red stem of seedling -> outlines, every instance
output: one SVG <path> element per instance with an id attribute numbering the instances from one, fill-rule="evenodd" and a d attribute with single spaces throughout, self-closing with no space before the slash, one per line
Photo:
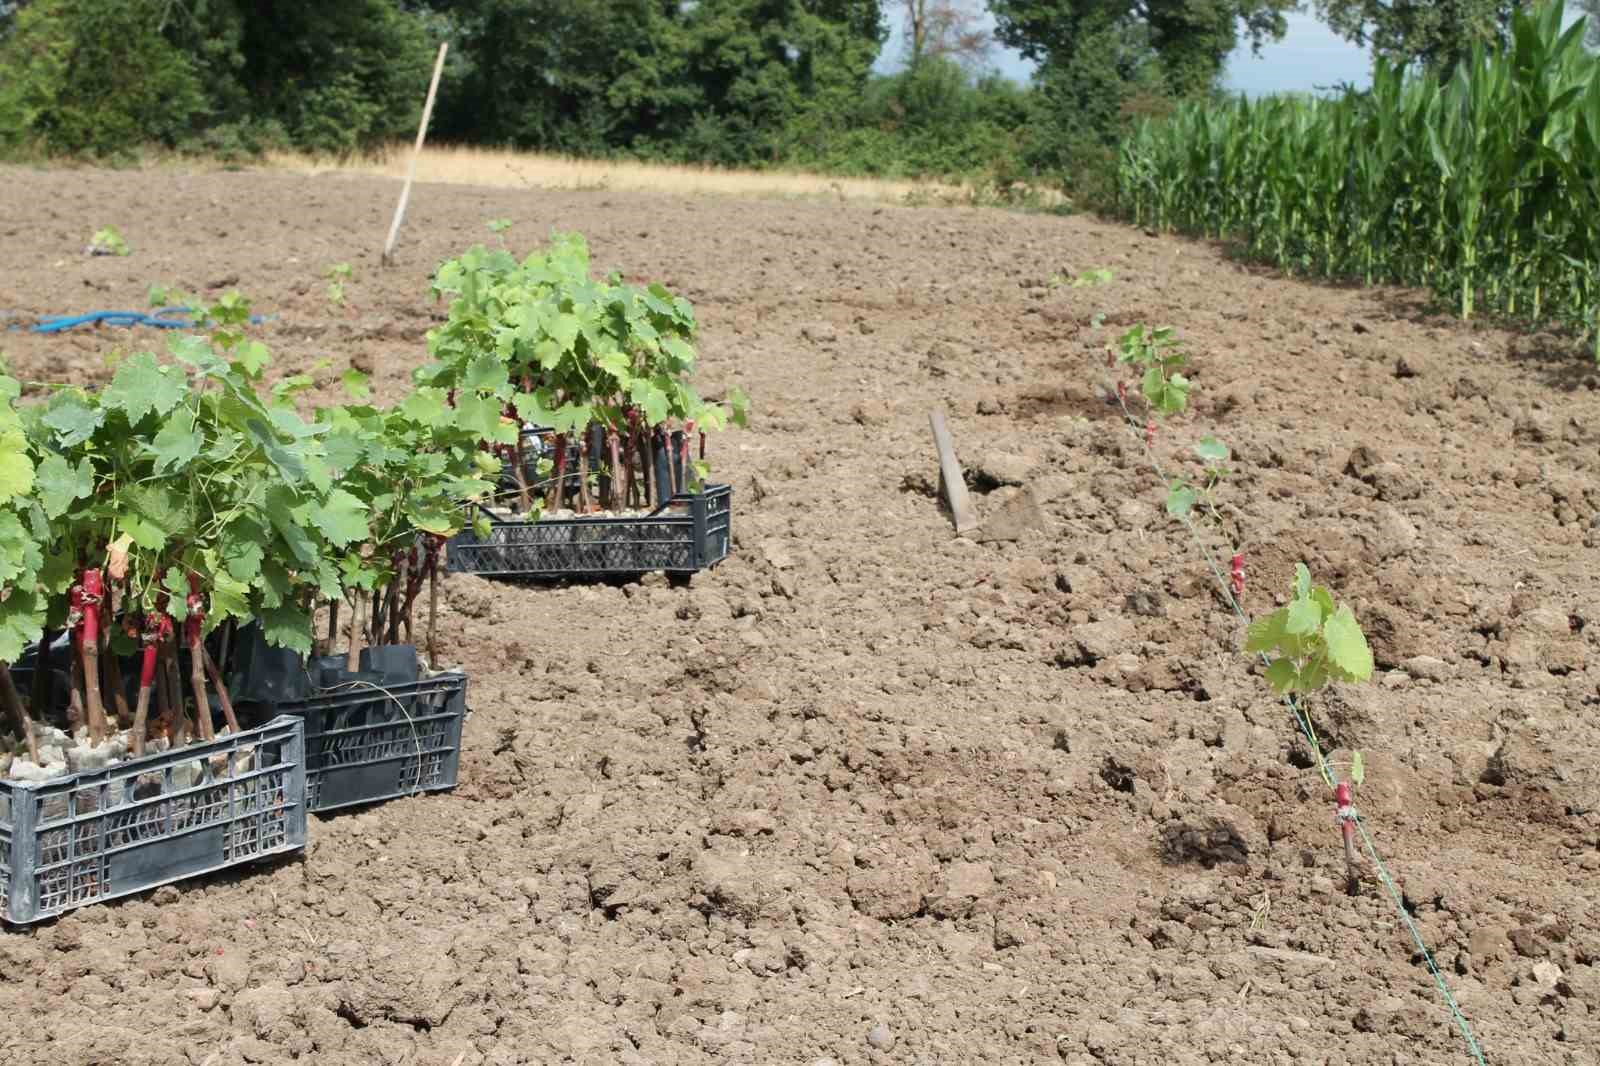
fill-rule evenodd
<path id="1" fill-rule="evenodd" d="M 692 460 L 691 455 L 691 440 L 694 433 L 695 421 L 691 419 L 685 421 L 685 425 L 682 449 L 683 485 L 682 490 L 687 492 L 691 481 Z"/>
<path id="2" fill-rule="evenodd" d="M 156 678 L 158 646 L 171 626 L 171 620 L 162 615 L 148 617 L 142 636 L 141 665 L 138 694 L 131 736 L 134 755 L 144 755 L 148 714 L 152 691 Z"/>
<path id="3" fill-rule="evenodd" d="M 204 618 L 203 609 L 204 602 L 199 590 L 198 575 L 190 573 L 188 577 L 190 592 L 186 600 L 185 641 L 190 653 L 190 684 L 195 700 L 196 720 L 201 741 L 212 741 L 215 735 L 207 695 L 202 631 Z"/>
<path id="4" fill-rule="evenodd" d="M 1356 812 L 1353 806 L 1352 788 L 1348 782 L 1339 782 L 1335 787 L 1335 799 L 1337 814 L 1340 825 L 1347 867 L 1347 889 L 1352 895 L 1356 892 L 1358 884 L 1354 843 Z"/>

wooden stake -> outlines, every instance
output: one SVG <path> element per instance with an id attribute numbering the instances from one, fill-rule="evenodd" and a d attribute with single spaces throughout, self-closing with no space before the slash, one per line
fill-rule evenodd
<path id="1" fill-rule="evenodd" d="M 382 263 L 386 266 L 391 264 L 393 251 L 414 179 L 419 155 L 423 145 L 448 47 L 448 43 L 441 43 L 436 61 L 407 174 L 382 255 Z"/>
<path id="2" fill-rule="evenodd" d="M 957 534 L 963 534 L 976 527 L 979 522 L 970 500 L 963 476 L 942 411 L 932 411 L 929 416 L 940 465 L 940 489 L 945 497 L 953 517 Z"/>

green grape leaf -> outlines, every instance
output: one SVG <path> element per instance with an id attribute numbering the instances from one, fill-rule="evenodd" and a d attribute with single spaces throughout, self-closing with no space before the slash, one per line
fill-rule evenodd
<path id="1" fill-rule="evenodd" d="M 746 428 L 748 424 L 748 415 L 750 404 L 749 398 L 741 388 L 734 386 L 727 391 L 727 399 L 731 409 L 731 422 L 741 428 Z"/>
<path id="2" fill-rule="evenodd" d="M 37 572 L 43 561 L 37 544 L 19 517 L 9 510 L 0 510 L 0 586 L 8 586 L 25 573 Z"/>
<path id="3" fill-rule="evenodd" d="M 42 420 L 45 425 L 55 432 L 57 444 L 64 448 L 72 448 L 90 439 L 104 421 L 104 412 L 87 404 L 81 394 L 74 392 L 63 392 L 52 399 Z"/>
<path id="4" fill-rule="evenodd" d="M 11 431 L 0 435 L 0 504 L 24 496 L 32 490 L 35 482 L 34 465 L 27 452 L 27 441 L 21 433 Z"/>
<path id="5" fill-rule="evenodd" d="M 509 382 L 507 364 L 492 353 L 487 353 L 468 363 L 461 385 L 462 390 L 480 390 L 497 391 L 505 387 Z"/>
<path id="6" fill-rule="evenodd" d="M 27 646 L 41 639 L 46 618 L 46 599 L 36 589 L 19 587 L 10 588 L 8 595 L 0 602 L 0 662 L 10 663 L 20 658 Z"/>
<path id="7" fill-rule="evenodd" d="M 260 575 L 265 555 L 263 545 L 265 534 L 247 519 L 239 519 L 229 525 L 223 541 L 224 551 L 224 565 L 228 573 L 237 581 L 247 583 L 255 581 Z"/>
<path id="8" fill-rule="evenodd" d="M 182 622 L 188 617 L 187 600 L 189 593 L 189 585 L 186 570 L 180 566 L 173 566 L 166 570 L 160 585 L 169 594 L 167 612 L 175 622 Z"/>
<path id="9" fill-rule="evenodd" d="M 225 570 L 212 575 L 209 584 L 209 610 L 207 616 L 207 625 L 212 628 L 228 617 L 244 621 L 253 620 L 254 614 L 249 601 L 250 584 L 231 577 Z"/>
<path id="10" fill-rule="evenodd" d="M 101 401 L 105 406 L 124 411 L 130 422 L 136 422 L 149 414 L 165 414 L 182 401 L 187 394 L 187 386 L 182 374 L 158 364 L 155 355 L 149 352 L 139 352 L 130 357 L 119 367 L 110 384 L 101 394 Z"/>
<path id="11" fill-rule="evenodd" d="M 362 541 L 368 536 L 367 507 L 360 499 L 343 489 L 333 489 L 324 501 L 314 502 L 309 506 L 308 513 L 313 524 L 334 546 L 343 547 Z"/>
<path id="12" fill-rule="evenodd" d="M 92 495 L 94 490 L 93 467 L 88 459 L 81 460 L 75 467 L 60 455 L 50 453 L 35 471 L 39 500 L 48 519 L 54 520 L 64 515 L 75 501 Z"/>
<path id="13" fill-rule="evenodd" d="M 1322 625 L 1322 615 L 1320 609 L 1314 600 L 1306 598 L 1293 600 L 1288 607 L 1284 627 L 1287 633 L 1300 637 L 1307 637 L 1315 634 Z"/>
<path id="14" fill-rule="evenodd" d="M 204 440 L 204 433 L 197 428 L 194 414 L 185 407 L 173 412 L 150 442 L 156 460 L 154 470 L 159 474 L 171 469 L 185 467 L 200 454 Z"/>
<path id="15" fill-rule="evenodd" d="M 1352 756 L 1350 772 L 1350 780 L 1354 785 L 1359 786 L 1364 783 L 1365 770 L 1363 753 L 1357 750 L 1352 752 Z"/>
<path id="16" fill-rule="evenodd" d="M 1252 622 L 1247 626 L 1246 635 L 1245 650 L 1250 653 L 1265 653 L 1276 649 L 1286 636 L 1285 626 L 1287 614 L 1287 609 L 1280 609 L 1264 617 Z"/>
<path id="17" fill-rule="evenodd" d="M 1198 495 L 1195 490 L 1181 482 L 1174 482 L 1169 490 L 1166 501 L 1166 509 L 1168 514 L 1174 517 L 1181 518 L 1186 517 L 1192 510 L 1198 500 Z"/>
<path id="18" fill-rule="evenodd" d="M 400 405 L 400 412 L 406 419 L 430 427 L 440 425 L 447 410 L 441 390 L 429 387 L 422 387 L 414 390 Z M 335 463 L 336 468 L 346 468 Z"/>
<path id="19" fill-rule="evenodd" d="M 1302 599 L 1309 597 L 1311 592 L 1311 577 L 1308 567 L 1302 562 L 1296 562 L 1295 577 L 1293 587 L 1295 598 Z"/>
<path id="20" fill-rule="evenodd" d="M 1219 463 L 1227 461 L 1229 457 L 1229 449 L 1215 438 L 1207 436 L 1194 446 L 1194 452 L 1199 458 L 1210 463 Z"/>
<path id="21" fill-rule="evenodd" d="M 1271 663 L 1265 673 L 1266 679 L 1276 692 L 1282 694 L 1293 688 L 1297 680 L 1297 675 L 1293 662 L 1285 657 Z"/>
<path id="22" fill-rule="evenodd" d="M 351 367 L 344 373 L 341 379 L 347 393 L 355 400 L 364 401 L 370 397 L 371 393 L 369 383 L 370 379 L 368 375 Z"/>
<path id="23" fill-rule="evenodd" d="M 310 616 L 295 606 L 284 604 L 260 611 L 263 634 L 268 645 L 292 650 L 301 655 L 309 655 L 312 649 L 312 621 Z"/>
<path id="24" fill-rule="evenodd" d="M 647 426 L 655 426 L 666 420 L 670 413 L 670 401 L 665 391 L 644 379 L 636 379 L 630 391 L 631 398 L 643 411 Z"/>
<path id="25" fill-rule="evenodd" d="M 1323 630 L 1329 662 L 1348 678 L 1357 681 L 1365 681 L 1372 676 L 1374 665 L 1372 653 L 1356 619 L 1349 606 L 1342 606 L 1325 622 Z"/>
<path id="26" fill-rule="evenodd" d="M 568 403 L 552 413 L 551 427 L 562 433 L 572 433 L 581 430 L 592 421 L 592 409 L 587 405 Z"/>
<path id="27" fill-rule="evenodd" d="M 268 491 L 266 513 L 270 522 L 298 561 L 305 565 L 314 565 L 319 555 L 317 546 L 294 515 L 302 509 L 293 492 L 285 487 L 279 486 Z M 263 562 L 263 577 L 268 576 L 271 560 Z"/>

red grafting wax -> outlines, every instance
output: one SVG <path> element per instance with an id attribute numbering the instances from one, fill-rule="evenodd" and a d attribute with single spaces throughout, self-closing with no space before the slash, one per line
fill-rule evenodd
<path id="1" fill-rule="evenodd" d="M 1148 421 L 1145 430 L 1145 440 L 1147 447 L 1153 446 L 1156 433 L 1156 424 L 1153 419 Z"/>
<path id="2" fill-rule="evenodd" d="M 1126 403 L 1126 383 L 1120 379 L 1117 383 L 1117 391 L 1120 402 L 1125 405 Z"/>
<path id="3" fill-rule="evenodd" d="M 1354 823 L 1356 815 L 1353 806 L 1351 786 L 1346 782 L 1339 782 L 1335 787 L 1336 804 L 1346 858 L 1348 876 L 1353 880 L 1355 875 Z"/>
<path id="4" fill-rule="evenodd" d="M 191 573 L 188 577 L 190 593 L 186 600 L 188 614 L 185 625 L 185 643 L 191 647 L 199 643 L 203 621 L 203 599 L 199 592 L 199 576 Z"/>
<path id="5" fill-rule="evenodd" d="M 1230 571 L 1230 587 L 1233 594 L 1236 598 L 1243 595 L 1245 579 L 1244 558 L 1243 553 L 1237 553 L 1232 556 Z"/>
<path id="6" fill-rule="evenodd" d="M 164 617 L 158 620 L 153 618 L 149 621 L 155 624 L 147 625 L 147 632 L 142 650 L 141 671 L 139 684 L 141 689 L 150 689 L 154 683 L 157 658 L 158 644 L 162 630 L 162 623 L 169 625 Z"/>
<path id="7" fill-rule="evenodd" d="M 100 615 L 99 608 L 103 593 L 102 575 L 100 569 L 87 569 L 83 572 L 81 602 L 83 611 L 82 640 L 98 644 Z"/>

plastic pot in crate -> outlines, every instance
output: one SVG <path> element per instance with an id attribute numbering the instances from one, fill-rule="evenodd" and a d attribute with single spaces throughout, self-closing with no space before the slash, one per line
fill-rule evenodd
<path id="1" fill-rule="evenodd" d="M 291 715 L 305 722 L 308 810 L 322 812 L 457 786 L 461 739 L 466 710 L 466 676 L 458 671 L 421 676 L 414 646 L 394 645 L 363 649 L 358 671 L 346 671 L 344 655 L 303 661 L 292 652 L 268 647 L 255 629 L 241 636 L 239 661 L 229 685 L 242 715 Z"/>
<path id="2" fill-rule="evenodd" d="M 715 565 L 728 555 L 731 541 L 731 485 L 711 485 L 701 492 L 678 494 L 648 515 L 633 517 L 594 516 L 527 521 L 503 518 L 485 509 L 479 510 L 490 522 L 489 537 L 480 539 L 470 525 L 447 543 L 447 571 L 491 576 L 541 578 L 629 576 L 658 570 L 682 578 Z"/>
<path id="3" fill-rule="evenodd" d="M 134 758 L 104 769 L 85 771 L 41 783 L 0 781 L 0 918 L 15 925 L 36 922 L 73 909 L 303 848 L 306 837 L 305 725 L 299 718 L 284 716 L 255 729 L 161 753 Z"/>

